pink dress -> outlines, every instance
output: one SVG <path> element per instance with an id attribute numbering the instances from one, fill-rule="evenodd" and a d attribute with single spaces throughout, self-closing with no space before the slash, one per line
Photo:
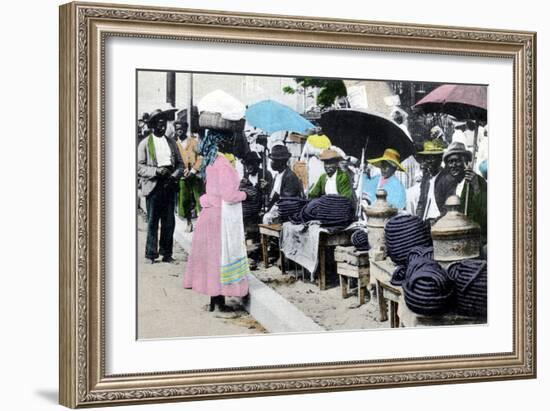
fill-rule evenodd
<path id="1" fill-rule="evenodd" d="M 222 284 L 221 278 L 222 244 L 222 208 L 223 202 L 230 203 L 239 203 L 246 199 L 246 194 L 239 190 L 240 179 L 237 172 L 226 158 L 219 154 L 214 163 L 206 168 L 206 193 L 200 197 L 201 210 L 193 234 L 191 251 L 184 277 L 184 288 L 191 288 L 199 293 L 211 296 L 234 296 L 241 297 L 248 294 L 248 282 L 246 275 L 236 282 L 228 284 Z M 237 226 L 231 229 L 244 231 L 241 218 L 241 227 Z M 245 260 L 246 269 L 248 272 L 248 266 Z"/>

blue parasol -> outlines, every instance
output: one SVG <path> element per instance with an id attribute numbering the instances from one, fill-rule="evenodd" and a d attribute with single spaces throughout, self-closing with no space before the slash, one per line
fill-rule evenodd
<path id="1" fill-rule="evenodd" d="M 314 125 L 289 107 L 273 100 L 264 100 L 248 107 L 245 114 L 245 118 L 249 124 L 260 129 L 269 134 L 279 131 L 288 131 L 303 134 L 308 130 L 314 128 Z"/>

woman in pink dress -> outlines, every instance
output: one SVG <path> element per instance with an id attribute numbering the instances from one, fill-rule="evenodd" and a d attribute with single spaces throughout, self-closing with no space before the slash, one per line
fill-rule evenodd
<path id="1" fill-rule="evenodd" d="M 241 202 L 246 199 L 246 191 L 239 191 L 240 179 L 232 163 L 232 152 L 233 133 L 215 130 L 210 130 L 200 143 L 199 151 L 203 159 L 201 170 L 206 180 L 206 193 L 200 197 L 201 211 L 193 235 L 191 251 L 184 277 L 184 288 L 189 288 L 211 297 L 208 309 L 212 311 L 217 307 L 222 311 L 226 309 L 225 296 L 245 297 L 248 293 L 248 282 L 247 277 L 249 270 L 245 244 Z"/>

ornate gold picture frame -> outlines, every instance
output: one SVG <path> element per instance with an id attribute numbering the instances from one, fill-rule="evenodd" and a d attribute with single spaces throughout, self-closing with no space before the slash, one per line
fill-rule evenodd
<path id="1" fill-rule="evenodd" d="M 266 395 L 309 393 L 313 392 L 532 378 L 536 375 L 536 33 L 528 32 L 322 19 L 298 17 L 84 3 L 70 3 L 60 7 L 60 352 L 60 403 L 70 408 L 179 400 L 184 401 Z M 365 359 L 353 357 L 342 361 L 271 363 L 267 358 L 264 364 L 168 371 L 144 370 L 138 373 L 108 373 L 106 367 L 108 318 L 105 309 L 107 259 L 106 242 L 106 187 L 108 176 L 105 165 L 108 148 L 105 143 L 106 100 L 109 84 L 105 79 L 106 43 L 113 38 L 139 39 L 146 41 L 203 42 L 207 44 L 241 44 L 262 47 L 302 47 L 314 50 L 348 50 L 362 52 L 391 53 L 404 56 L 431 55 L 436 56 L 494 58 L 511 62 L 513 75 L 510 81 L 512 89 L 513 145 L 509 162 L 512 169 L 513 247 L 507 251 L 513 254 L 511 311 L 511 350 L 471 354 L 446 353 L 439 356 Z"/>

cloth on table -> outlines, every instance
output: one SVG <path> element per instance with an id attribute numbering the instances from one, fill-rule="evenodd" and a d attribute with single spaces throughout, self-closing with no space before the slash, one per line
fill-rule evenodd
<path id="1" fill-rule="evenodd" d="M 319 224 L 293 224 L 290 222 L 283 223 L 280 239 L 280 249 L 284 254 L 285 258 L 294 261 L 308 270 L 313 275 L 317 267 L 318 261 L 319 238 L 322 230 Z"/>
<path id="2" fill-rule="evenodd" d="M 397 266 L 392 275 L 390 283 L 396 286 L 401 286 L 406 279 L 407 269 L 409 264 L 418 258 L 422 257 L 430 259 L 433 259 L 433 247 L 417 246 L 411 249 L 407 257 L 407 261 L 406 265 L 401 265 Z"/>
<path id="3" fill-rule="evenodd" d="M 354 231 L 352 235 L 351 236 L 351 241 L 352 243 L 358 251 L 366 251 L 370 250 L 370 246 L 368 240 L 368 233 L 364 230 L 360 229 L 355 231 Z"/>
<path id="4" fill-rule="evenodd" d="M 406 305 L 413 313 L 424 315 L 433 315 L 442 314 L 448 311 L 452 304 L 454 292 L 454 284 L 449 278 L 445 270 L 435 261 L 425 257 L 416 257 L 408 266 L 405 280 L 402 286 Z"/>
<path id="5" fill-rule="evenodd" d="M 432 241 L 429 229 L 423 220 L 417 216 L 405 215 L 398 215 L 388 220 L 385 227 L 385 238 L 387 253 L 391 260 L 397 265 L 406 265 L 409 253 L 415 247 L 419 246 L 428 247 L 432 247 Z"/>
<path id="6" fill-rule="evenodd" d="M 286 222 L 290 220 L 291 217 L 301 212 L 301 210 L 308 204 L 308 200 L 298 197 L 282 197 L 278 202 L 279 216 L 282 222 Z"/>
<path id="7" fill-rule="evenodd" d="M 456 310 L 458 314 L 469 316 L 483 317 L 487 315 L 487 261 L 471 259 L 458 262 L 451 264 L 448 268 L 448 273 L 451 280 L 454 281 L 456 289 Z"/>
<path id="8" fill-rule="evenodd" d="M 343 229 L 350 225 L 355 219 L 354 205 L 347 198 L 337 195 L 325 195 L 319 198 L 311 200 L 300 212 L 292 217 L 291 221 L 296 224 L 303 224 L 312 221 L 318 221 L 322 226 L 326 228 L 330 227 L 339 229 Z"/>

